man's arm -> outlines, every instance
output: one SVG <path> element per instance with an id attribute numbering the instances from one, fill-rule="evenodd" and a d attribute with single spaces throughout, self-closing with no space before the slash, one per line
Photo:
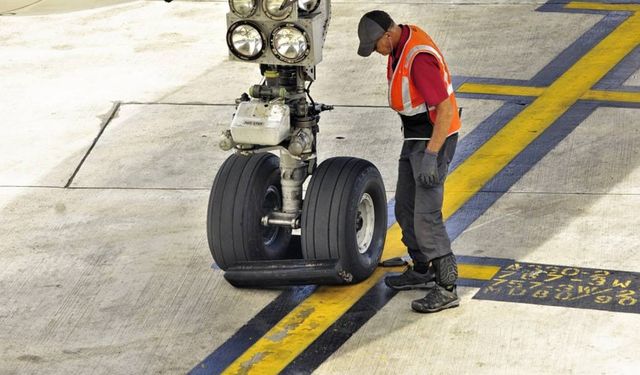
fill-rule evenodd
<path id="1" fill-rule="evenodd" d="M 453 115 L 453 110 L 446 83 L 442 78 L 442 74 L 436 57 L 427 53 L 420 53 L 415 59 L 412 66 L 412 80 L 418 91 L 428 105 L 435 105 L 438 114 L 432 132 L 431 139 L 426 146 L 429 152 L 437 154 L 444 143 L 446 139 Z"/>
<path id="2" fill-rule="evenodd" d="M 436 105 L 437 116 L 430 141 L 427 144 L 427 150 L 437 154 L 445 141 L 448 133 L 453 116 L 453 109 L 451 101 L 448 96 L 444 101 Z"/>

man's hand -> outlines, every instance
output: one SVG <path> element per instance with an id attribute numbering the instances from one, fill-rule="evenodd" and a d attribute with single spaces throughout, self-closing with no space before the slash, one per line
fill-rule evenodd
<path id="1" fill-rule="evenodd" d="M 438 184 L 440 179 L 438 173 L 437 162 L 437 158 L 438 154 L 432 152 L 426 149 L 424 155 L 420 162 L 419 168 L 419 172 L 417 178 L 418 182 L 425 187 L 432 187 Z"/>

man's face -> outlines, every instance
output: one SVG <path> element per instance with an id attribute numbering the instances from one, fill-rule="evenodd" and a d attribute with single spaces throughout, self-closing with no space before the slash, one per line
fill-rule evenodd
<path id="1" fill-rule="evenodd" d="M 389 32 L 386 32 L 382 37 L 377 40 L 375 47 L 375 51 L 384 56 L 388 56 L 392 51 L 392 47 L 391 36 Z"/>

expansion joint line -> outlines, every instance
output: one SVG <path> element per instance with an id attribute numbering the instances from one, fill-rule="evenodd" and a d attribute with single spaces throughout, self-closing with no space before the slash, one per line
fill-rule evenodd
<path id="1" fill-rule="evenodd" d="M 66 188 L 70 188 L 73 181 L 85 162 L 89 155 L 92 151 L 100 138 L 109 124 L 115 117 L 118 112 L 120 107 L 122 103 L 118 101 L 115 101 L 111 109 L 108 113 L 103 123 L 100 128 L 99 132 L 80 162 L 67 182 L 64 187 Z"/>

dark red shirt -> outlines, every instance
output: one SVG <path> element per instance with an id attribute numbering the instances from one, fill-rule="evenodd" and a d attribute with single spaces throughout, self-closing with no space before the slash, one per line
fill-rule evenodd
<path id="1" fill-rule="evenodd" d="M 435 106 L 448 98 L 447 87 L 442 77 L 436 57 L 429 53 L 420 53 L 414 59 L 411 71 L 411 78 L 414 85 L 427 104 L 427 106 Z M 409 37 L 409 28 L 404 25 L 400 25 L 402 31 L 400 40 L 393 52 L 392 65 L 394 69 L 402 52 L 403 48 Z"/>

